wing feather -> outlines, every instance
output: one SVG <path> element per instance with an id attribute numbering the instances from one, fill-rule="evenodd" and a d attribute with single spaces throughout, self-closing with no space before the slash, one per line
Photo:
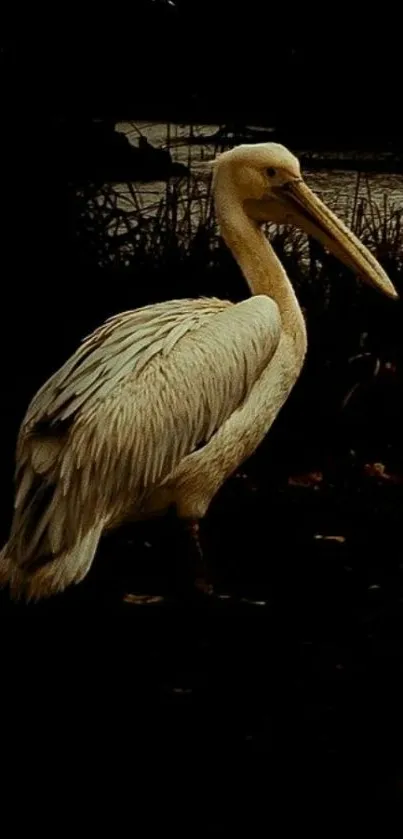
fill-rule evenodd
<path id="1" fill-rule="evenodd" d="M 54 486 L 52 502 L 36 525 L 35 542 L 39 545 L 47 530 L 51 550 L 59 551 L 73 545 L 78 533 L 84 534 L 93 521 L 113 519 L 139 502 L 173 472 L 183 458 L 209 439 L 228 417 L 240 406 L 276 350 L 282 328 L 277 305 L 267 297 L 256 296 L 238 304 L 214 299 L 172 301 L 115 316 L 85 340 L 70 360 L 48 380 L 31 402 L 21 429 L 17 454 L 17 503 L 26 507 L 33 478 Z M 46 441 L 52 441 L 47 461 Z"/>

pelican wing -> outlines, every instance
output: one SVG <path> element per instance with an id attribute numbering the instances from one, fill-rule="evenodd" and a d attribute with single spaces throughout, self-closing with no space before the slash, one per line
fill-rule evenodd
<path id="1" fill-rule="evenodd" d="M 280 336 L 281 322 L 277 306 L 269 297 L 257 296 L 238 304 L 211 299 L 173 301 L 125 313 L 111 319 L 84 341 L 72 358 L 43 386 L 31 403 L 21 429 L 17 452 L 17 482 L 15 530 L 22 515 L 26 518 L 33 497 L 50 485 L 52 490 L 30 537 L 30 547 L 17 552 L 25 562 L 35 557 L 45 530 L 52 553 L 59 551 L 68 542 L 86 533 L 96 520 L 114 519 L 139 502 L 175 470 L 182 458 L 207 441 L 236 408 L 240 406 L 276 350 Z"/>

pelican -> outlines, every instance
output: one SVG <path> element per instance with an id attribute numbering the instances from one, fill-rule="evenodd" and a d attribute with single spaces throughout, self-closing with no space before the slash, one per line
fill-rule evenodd
<path id="1" fill-rule="evenodd" d="M 239 145 L 211 161 L 216 219 L 222 237 L 236 259 L 251 292 L 241 303 L 214 298 L 174 299 L 114 315 L 87 337 L 64 365 L 54 373 L 32 399 L 19 430 L 16 453 L 14 513 L 9 538 L 0 555 L 1 586 L 9 584 L 11 597 L 39 601 L 82 581 L 90 570 L 102 534 L 124 523 L 163 513 L 171 507 L 197 538 L 198 525 L 221 486 L 256 449 L 269 430 L 301 373 L 308 346 L 305 322 L 291 282 L 264 232 L 263 223 L 293 224 L 313 236 L 353 272 L 393 299 L 399 295 L 378 261 L 333 212 L 315 195 L 303 180 L 298 159 L 281 144 Z M 210 584 L 195 568 L 195 585 L 203 592 L 211 591 Z"/>

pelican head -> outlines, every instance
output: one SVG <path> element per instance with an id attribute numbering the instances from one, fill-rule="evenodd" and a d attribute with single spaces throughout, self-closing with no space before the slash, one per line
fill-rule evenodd
<path id="1" fill-rule="evenodd" d="M 248 217 L 256 223 L 271 222 L 296 226 L 315 238 L 359 277 L 391 298 L 398 299 L 398 294 L 387 275 L 374 256 L 343 222 L 309 189 L 302 176 L 298 159 L 282 145 L 273 143 L 264 143 L 252 145 L 241 145 L 221 154 L 211 163 L 216 197 L 221 193 L 226 195 L 226 202 L 240 202 Z"/>

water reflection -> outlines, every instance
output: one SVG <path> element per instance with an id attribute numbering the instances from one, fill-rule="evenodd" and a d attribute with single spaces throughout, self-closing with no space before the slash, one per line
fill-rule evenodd
<path id="1" fill-rule="evenodd" d="M 123 131 L 134 145 L 137 145 L 140 134 L 144 134 L 152 144 L 161 147 L 169 147 L 173 160 L 187 164 L 202 157 L 211 158 L 214 153 L 214 146 L 209 144 L 201 146 L 197 145 L 187 146 L 185 141 L 189 134 L 190 126 L 152 122 L 139 121 L 135 123 L 121 123 L 116 126 L 118 131 Z M 329 203 L 355 196 L 357 185 L 357 172 L 340 170 L 312 171 L 305 169 L 304 173 L 307 181 L 311 187 L 321 193 Z M 378 173 L 370 173 L 361 177 L 358 186 L 358 194 L 360 198 L 366 199 L 370 196 L 373 201 L 383 205 L 385 194 L 396 209 L 403 207 L 403 178 L 402 174 Z M 217 131 L 218 125 L 199 124 L 193 126 L 194 135 L 210 135 Z"/>
<path id="2" fill-rule="evenodd" d="M 212 215 L 208 187 L 201 182 L 190 185 L 187 180 L 169 184 L 159 181 L 147 183 L 123 183 L 111 185 L 101 191 L 97 199 L 98 205 L 114 211 L 112 235 L 127 234 L 128 228 L 136 227 L 140 219 L 151 220 L 158 214 L 165 213 L 167 205 L 172 207 L 175 218 L 175 229 L 178 234 L 187 238 L 193 234 L 200 222 Z M 398 174 L 378 173 L 361 174 L 357 172 L 340 170 L 314 171 L 304 168 L 304 176 L 308 185 L 350 226 L 360 205 L 377 219 L 390 218 L 394 211 L 403 211 L 403 176 Z M 212 158 L 219 149 L 211 143 L 204 145 L 187 143 L 191 126 L 139 121 L 135 123 L 119 123 L 115 128 L 125 133 L 134 145 L 138 145 L 139 137 L 145 136 L 152 145 L 162 148 L 169 148 L 173 161 L 191 166 L 192 162 Z M 219 126 L 203 124 L 191 127 L 195 136 L 214 134 Z M 120 217 L 116 220 L 116 209 Z"/>

